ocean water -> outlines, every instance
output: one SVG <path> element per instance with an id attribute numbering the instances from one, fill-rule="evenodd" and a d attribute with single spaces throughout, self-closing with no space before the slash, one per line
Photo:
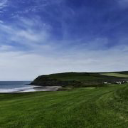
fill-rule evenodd
<path id="1" fill-rule="evenodd" d="M 43 91 L 56 91 L 60 88 L 62 87 L 59 86 L 44 86 L 42 87 L 35 85 L 36 86 L 28 85 L 32 82 L 30 81 L 0 81 L 0 93 L 19 93 L 28 92 Z"/>
<path id="2" fill-rule="evenodd" d="M 28 85 L 32 82 L 30 81 L 0 81 L 0 93 L 16 92 L 23 91 L 27 89 L 31 89 L 34 88 L 30 85 Z"/>

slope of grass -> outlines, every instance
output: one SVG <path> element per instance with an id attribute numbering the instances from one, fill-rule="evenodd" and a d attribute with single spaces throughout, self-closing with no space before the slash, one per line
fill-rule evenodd
<path id="1" fill-rule="evenodd" d="M 47 77 L 60 80 L 68 81 L 73 80 L 85 82 L 83 81 L 91 81 L 102 80 L 106 80 L 110 78 L 112 79 L 115 78 L 115 75 L 108 75 L 110 74 L 114 74 L 112 73 L 103 73 L 105 74 L 99 73 L 88 73 L 80 72 L 82 73 L 72 72 L 69 72 L 65 73 L 59 73 L 55 74 L 47 75 Z M 46 75 L 41 75 L 43 76 L 39 76 L 39 77 L 43 77 Z M 124 74 L 119 74 L 122 75 Z M 118 76 L 118 73 L 117 74 Z"/>
<path id="2" fill-rule="evenodd" d="M 48 92 L 40 92 L 20 94 L 0 94 L 0 128 L 127 128 L 128 126 L 128 85 L 112 85 L 114 86 L 97 88 L 91 87 L 93 88 L 79 88 L 68 91 Z"/>
<path id="3" fill-rule="evenodd" d="M 71 72 L 67 73 L 62 73 L 52 74 L 48 76 L 51 78 L 55 78 L 56 79 L 68 81 L 70 80 L 83 81 L 87 81 L 85 80 L 89 81 L 101 79 L 102 79 L 105 77 L 101 78 L 103 77 L 98 73 L 80 73 Z"/>
<path id="4" fill-rule="evenodd" d="M 101 73 L 101 75 L 108 76 L 120 77 L 124 78 L 128 78 L 128 74 L 122 73 Z"/>
<path id="5" fill-rule="evenodd" d="M 43 75 L 38 77 L 31 83 L 32 85 L 49 86 L 62 86 L 66 87 L 71 85 L 75 87 L 84 87 L 91 86 L 95 87 L 98 86 L 102 86 L 100 85 L 105 83 L 104 82 L 116 83 L 116 81 L 123 81 L 124 79 L 124 77 L 119 77 L 115 76 L 115 74 L 111 75 L 113 74 L 104 73 L 106 74 L 96 73 L 83 73 L 85 72 L 81 73 L 70 72 L 66 73 L 62 73 L 47 75 Z M 124 76 L 123 73 L 122 76 Z"/>

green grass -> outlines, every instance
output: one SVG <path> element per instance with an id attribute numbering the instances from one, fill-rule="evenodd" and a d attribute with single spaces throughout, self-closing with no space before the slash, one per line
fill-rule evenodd
<path id="1" fill-rule="evenodd" d="M 101 75 L 109 76 L 120 77 L 124 78 L 128 78 L 128 74 L 125 74 L 121 73 L 123 74 L 119 73 L 101 73 Z"/>
<path id="2" fill-rule="evenodd" d="M 48 76 L 51 78 L 53 78 L 66 81 L 72 80 L 81 81 L 86 81 L 86 80 L 90 81 L 100 79 L 102 79 L 101 75 L 97 73 L 73 73 L 75 72 L 71 73 L 70 72 L 68 73 L 64 73 L 52 74 Z"/>
<path id="3" fill-rule="evenodd" d="M 128 85 L 113 85 L 109 87 L 93 88 L 95 87 L 89 88 L 79 88 L 68 91 L 48 92 L 37 92 L 33 93 L 15 94 L 0 94 L 0 128 L 127 128 L 128 126 Z"/>
<path id="4" fill-rule="evenodd" d="M 72 80 L 81 81 L 91 81 L 102 80 L 106 80 L 110 78 L 112 79 L 113 78 L 116 76 L 116 78 L 118 74 L 119 75 L 119 74 L 120 73 L 114 73 L 116 74 L 110 73 L 88 73 L 80 72 L 82 73 L 75 72 L 77 73 L 73 72 L 70 72 L 66 73 L 60 73 L 48 75 L 49 78 L 54 78 L 60 80 L 68 81 Z M 126 76 L 128 77 L 128 75 L 122 74 L 120 74 L 121 75 L 123 76 L 121 77 Z M 109 74 L 113 74 L 114 75 L 109 75 Z"/>
<path id="5" fill-rule="evenodd" d="M 68 72 L 66 73 L 61 73 L 46 75 L 39 76 L 31 83 L 32 85 L 49 86 L 60 86 L 67 87 L 72 85 L 74 87 L 86 87 L 91 86 L 89 87 L 94 86 L 92 87 L 101 86 L 105 82 L 112 83 L 116 83 L 116 81 L 126 81 L 126 79 L 128 79 L 128 75 L 124 74 L 114 73 L 88 73 L 80 72 L 82 73 L 78 72 Z M 123 77 L 126 76 L 127 76 L 127 78 Z"/>

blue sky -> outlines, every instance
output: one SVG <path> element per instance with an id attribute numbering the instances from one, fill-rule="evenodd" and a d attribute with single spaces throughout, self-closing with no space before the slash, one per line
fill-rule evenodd
<path id="1" fill-rule="evenodd" d="M 127 64 L 128 60 L 128 0 L 62 0 L 1 0 L 0 3 L 0 80 L 31 80 L 39 75 L 60 72 L 76 71 L 80 72 L 111 71 L 115 71 L 128 70 Z"/>

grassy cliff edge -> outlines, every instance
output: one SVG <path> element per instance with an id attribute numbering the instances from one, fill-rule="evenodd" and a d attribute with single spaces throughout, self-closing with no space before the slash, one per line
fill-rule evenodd
<path id="1" fill-rule="evenodd" d="M 31 84 L 32 85 L 49 86 L 61 86 L 65 87 L 66 86 L 81 87 L 96 86 L 100 86 L 104 85 L 104 82 L 111 83 L 115 84 L 117 81 L 122 81 L 120 82 L 127 81 L 128 77 L 124 78 L 126 77 L 119 77 L 119 75 L 116 76 L 108 75 L 108 73 L 79 73 L 73 72 L 69 72 L 67 73 L 60 73 L 47 75 L 43 75 L 36 78 Z"/>

